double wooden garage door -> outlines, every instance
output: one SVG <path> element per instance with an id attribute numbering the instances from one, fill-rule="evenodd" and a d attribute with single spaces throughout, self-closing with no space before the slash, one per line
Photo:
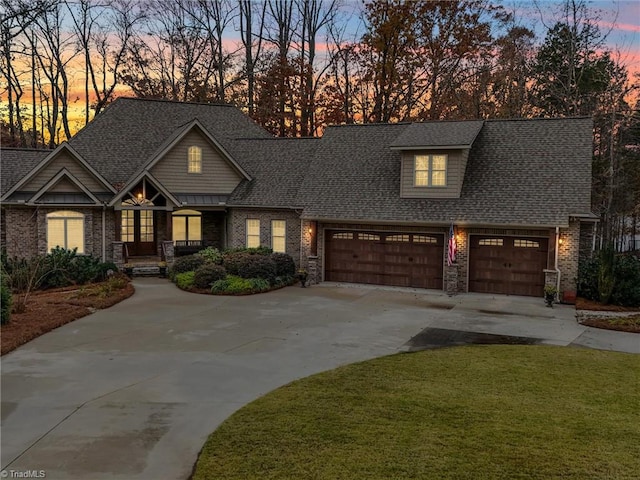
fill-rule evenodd
<path id="1" fill-rule="evenodd" d="M 423 234 L 363 232 L 328 230 L 326 236 L 325 279 L 329 281 L 361 283 L 436 289 L 443 289 L 443 262 L 445 251 L 444 234 Z M 541 296 L 544 285 L 544 270 L 547 266 L 548 238 L 471 235 L 469 255 L 469 291 L 477 292 L 533 296 Z"/>
<path id="2" fill-rule="evenodd" d="M 341 231 L 328 230 L 326 236 L 325 279 L 329 281 L 415 287 L 419 288 L 442 289 L 443 279 L 444 234 L 421 234 Z"/>
<path id="3" fill-rule="evenodd" d="M 544 270 L 547 266 L 548 246 L 548 238 L 489 236 L 472 235 L 470 239 L 469 266 L 469 290 L 473 292 L 506 294 L 530 296 L 542 296 L 544 285 Z"/>

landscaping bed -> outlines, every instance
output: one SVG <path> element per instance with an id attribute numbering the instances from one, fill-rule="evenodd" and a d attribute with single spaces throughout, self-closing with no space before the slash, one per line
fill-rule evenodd
<path id="1" fill-rule="evenodd" d="M 219 295 L 247 295 L 266 292 L 284 287 L 295 283 L 296 279 L 303 275 L 302 281 L 306 281 L 306 271 L 299 271 L 296 276 L 296 267 L 293 258 L 288 254 L 275 252 L 265 247 L 228 249 L 222 252 L 217 249 L 209 247 L 195 254 L 177 258 L 170 270 L 169 275 L 171 279 L 179 288 L 189 292 Z"/>
<path id="2" fill-rule="evenodd" d="M 85 316 L 98 310 L 107 308 L 131 296 L 134 292 L 134 286 L 125 277 L 119 281 L 109 280 L 98 283 L 34 292 L 30 294 L 25 311 L 21 313 L 12 313 L 9 322 L 1 326 L 0 334 L 1 338 L 1 356 L 43 334 L 65 324 Z"/>
<path id="3" fill-rule="evenodd" d="M 579 297 L 576 301 L 577 319 L 580 324 L 591 327 L 633 333 L 640 333 L 640 311 L 634 307 L 626 307 L 614 305 L 606 305 L 596 301 L 586 299 Z"/>

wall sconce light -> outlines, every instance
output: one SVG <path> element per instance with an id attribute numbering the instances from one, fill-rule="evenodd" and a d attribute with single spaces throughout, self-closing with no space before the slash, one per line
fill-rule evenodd
<path id="1" fill-rule="evenodd" d="M 565 240 L 561 237 L 559 237 L 558 242 L 559 245 L 563 245 L 564 241 Z"/>
<path id="2" fill-rule="evenodd" d="M 308 228 L 308 233 L 311 234 L 313 233 L 313 228 L 311 227 Z"/>
<path id="3" fill-rule="evenodd" d="M 137 199 L 140 200 L 142 199 L 142 193 L 138 193 L 137 195 Z"/>

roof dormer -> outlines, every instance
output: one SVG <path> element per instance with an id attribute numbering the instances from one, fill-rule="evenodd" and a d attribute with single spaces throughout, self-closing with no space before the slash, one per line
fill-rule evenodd
<path id="1" fill-rule="evenodd" d="M 483 121 L 459 121 L 461 122 L 414 123 L 408 126 L 398 138 L 391 144 L 390 149 L 401 151 L 401 176 L 400 195 L 404 198 L 459 198 L 466 168 L 469 152 L 474 141 L 483 125 Z"/>

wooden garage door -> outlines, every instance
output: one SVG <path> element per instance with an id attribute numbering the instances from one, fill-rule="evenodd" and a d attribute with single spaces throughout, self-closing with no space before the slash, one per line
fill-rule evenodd
<path id="1" fill-rule="evenodd" d="M 542 296 L 544 284 L 544 270 L 547 266 L 548 244 L 548 238 L 488 236 L 472 235 L 470 243 L 469 266 L 469 290 L 474 292 L 507 294 L 531 296 Z"/>
<path id="2" fill-rule="evenodd" d="M 330 281 L 441 289 L 443 285 L 444 234 L 420 234 L 342 231 L 328 230 L 326 236 L 325 280 Z"/>

